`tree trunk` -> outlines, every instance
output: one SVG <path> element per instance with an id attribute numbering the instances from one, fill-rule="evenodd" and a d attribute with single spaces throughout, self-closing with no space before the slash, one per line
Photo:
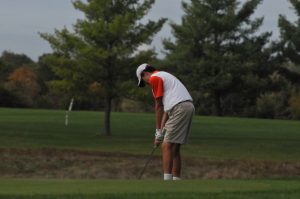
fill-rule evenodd
<path id="1" fill-rule="evenodd" d="M 110 119 L 111 110 L 111 106 L 112 98 L 110 97 L 106 97 L 105 100 L 105 105 L 104 120 L 104 135 L 109 136 L 111 136 Z"/>

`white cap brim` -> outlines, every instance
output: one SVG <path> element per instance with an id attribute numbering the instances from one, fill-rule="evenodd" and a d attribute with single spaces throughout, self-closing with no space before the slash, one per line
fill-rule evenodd
<path id="1" fill-rule="evenodd" d="M 142 72 L 145 70 L 148 65 L 149 64 L 143 63 L 145 64 L 142 64 L 137 68 L 136 73 L 138 80 L 138 87 L 144 87 L 145 85 L 145 84 L 141 76 Z"/>

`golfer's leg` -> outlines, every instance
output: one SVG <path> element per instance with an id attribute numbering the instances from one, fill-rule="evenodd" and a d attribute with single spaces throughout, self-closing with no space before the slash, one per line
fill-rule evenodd
<path id="1" fill-rule="evenodd" d="M 172 168 L 173 164 L 172 153 L 172 143 L 164 142 L 163 141 L 162 148 L 163 164 L 164 179 L 167 180 L 172 180 Z"/>
<path id="2" fill-rule="evenodd" d="M 173 178 L 177 179 L 177 178 L 179 179 L 181 175 L 181 163 L 180 146 L 182 145 L 178 144 L 173 144 L 172 148 L 173 162 L 173 166 L 172 170 Z"/>

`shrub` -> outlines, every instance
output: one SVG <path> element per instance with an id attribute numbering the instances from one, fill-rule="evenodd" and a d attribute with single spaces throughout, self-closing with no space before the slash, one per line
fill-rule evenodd
<path id="1" fill-rule="evenodd" d="M 20 99 L 15 93 L 11 92 L 4 88 L 0 86 L 0 107 L 22 107 L 26 106 L 22 103 Z"/>
<path id="2" fill-rule="evenodd" d="M 283 118 L 288 116 L 287 111 L 287 104 L 286 106 L 287 97 L 285 93 L 281 92 L 276 92 L 278 93 L 272 92 L 271 93 L 267 93 L 260 95 L 261 96 L 257 98 L 256 104 L 258 117 L 267 118 Z"/>
<path id="3" fill-rule="evenodd" d="M 300 93 L 296 93 L 292 95 L 289 100 L 289 108 L 291 115 L 292 118 L 295 119 L 300 119 Z"/>

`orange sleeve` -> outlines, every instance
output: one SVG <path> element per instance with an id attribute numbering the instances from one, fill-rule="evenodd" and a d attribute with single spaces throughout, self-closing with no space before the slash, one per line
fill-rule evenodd
<path id="1" fill-rule="evenodd" d="M 160 77 L 154 76 L 152 76 L 149 80 L 150 85 L 151 85 L 154 97 L 156 99 L 163 96 L 163 81 Z"/>

